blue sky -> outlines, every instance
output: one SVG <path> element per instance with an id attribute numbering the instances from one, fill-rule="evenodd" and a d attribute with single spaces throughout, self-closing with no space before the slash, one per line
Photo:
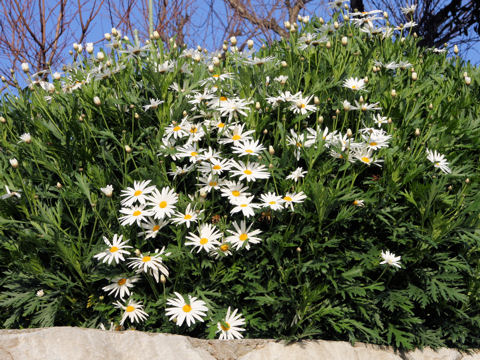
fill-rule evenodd
<path id="1" fill-rule="evenodd" d="M 201 45 L 209 50 L 215 50 L 214 44 L 220 44 L 222 40 L 217 32 L 210 35 L 204 33 L 199 34 L 197 26 L 201 26 L 206 20 L 206 15 L 209 10 L 207 4 L 208 0 L 194 0 L 196 5 L 196 9 L 192 17 L 192 26 L 186 32 L 192 34 L 198 34 L 198 36 L 192 39 L 196 39 L 188 42 L 189 46 Z M 112 25 L 109 18 L 107 8 L 108 4 L 106 0 L 104 6 L 99 14 L 95 19 L 88 34 L 87 38 L 85 42 L 94 42 L 98 44 L 94 48 L 98 49 L 103 43 L 97 43 L 103 39 L 105 33 L 110 32 Z M 318 0 L 309 3 L 308 8 L 301 12 L 302 15 L 319 16 L 329 19 L 329 14 L 330 10 L 324 5 L 327 2 Z M 480 65 L 480 43 L 460 47 L 462 57 L 476 65 Z M 224 2 L 220 0 L 214 0 L 213 5 L 215 9 L 223 18 L 226 12 Z M 78 33 L 80 26 L 78 20 L 71 23 L 71 30 L 72 34 Z M 68 42 L 67 51 L 72 49 L 71 45 L 78 39 L 73 36 L 66 37 Z M 9 66 L 8 59 L 0 58 L 0 66 L 4 67 L 5 65 Z M 46 0 L 47 7 L 56 2 L 53 0 Z M 66 54 L 66 63 L 70 62 L 71 58 Z M 51 19 L 54 21 L 48 25 L 53 26 L 55 19 Z M 191 42 L 199 40 L 196 44 Z M 57 71 L 62 69 L 53 69 Z M 273 0 L 266 0 L 267 2 Z"/>

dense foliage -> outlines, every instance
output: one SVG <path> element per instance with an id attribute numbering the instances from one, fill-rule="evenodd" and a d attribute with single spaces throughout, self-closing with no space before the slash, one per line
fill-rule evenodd
<path id="1" fill-rule="evenodd" d="M 0 184 L 5 191 L 0 202 L 0 320 L 5 328 L 17 328 L 62 325 L 95 327 L 105 324 L 212 338 L 222 328 L 229 329 L 223 317 L 230 306 L 245 318 L 245 337 L 302 339 L 318 338 L 387 344 L 402 348 L 430 346 L 479 347 L 480 307 L 480 186 L 480 78 L 478 69 L 439 49 L 420 49 L 409 29 L 375 25 L 377 14 L 350 14 L 347 22 L 338 11 L 328 25 L 316 18 L 304 24 L 287 39 L 254 52 L 231 49 L 220 54 L 167 47 L 156 39 L 143 46 L 112 35 L 111 48 L 67 67 L 49 83 L 36 79 L 16 96 L 4 95 L 0 103 Z M 202 300 L 207 309 L 194 324 L 177 325 L 165 311 L 175 292 Z M 122 300 L 101 288 L 128 278 L 135 278 Z M 150 180 L 150 188 L 143 204 L 135 193 L 140 182 Z M 125 315 L 130 305 L 140 311 L 134 319 Z M 235 190 L 251 194 L 237 201 L 232 194 Z M 108 243 L 121 234 L 127 243 Z M 162 189 L 170 192 L 163 204 L 159 196 Z M 112 255 L 123 248 L 125 261 Z M 151 268 L 142 267 L 153 258 L 158 260 Z M 214 163 L 225 169 L 216 173 Z M 106 185 L 113 185 L 111 197 Z"/>

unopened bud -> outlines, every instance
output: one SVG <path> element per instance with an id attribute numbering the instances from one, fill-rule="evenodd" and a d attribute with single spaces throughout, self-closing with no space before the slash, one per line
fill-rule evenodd
<path id="1" fill-rule="evenodd" d="M 388 13 L 387 12 L 383 12 L 383 17 L 386 19 L 388 19 Z"/>
<path id="2" fill-rule="evenodd" d="M 18 168 L 19 164 L 17 159 L 15 158 L 13 158 L 9 160 L 10 164 L 14 169 Z"/>
<path id="3" fill-rule="evenodd" d="M 111 39 L 111 34 L 109 33 L 105 33 L 104 36 L 107 41 L 110 41 Z"/>
<path id="4" fill-rule="evenodd" d="M 27 73 L 30 71 L 29 64 L 25 62 L 21 64 L 21 67 L 24 72 Z"/>
<path id="5" fill-rule="evenodd" d="M 319 105 L 320 103 L 320 98 L 319 100 L 318 96 L 314 96 L 314 103 L 315 105 Z"/>
<path id="6" fill-rule="evenodd" d="M 453 50 L 455 54 L 458 54 L 459 52 L 458 46 L 456 45 L 454 45 L 454 49 Z"/>
<path id="7" fill-rule="evenodd" d="M 470 183 L 470 179 L 468 177 L 465 181 L 466 184 L 469 184 Z"/>
<path id="8" fill-rule="evenodd" d="M 275 153 L 275 151 L 272 145 L 269 145 L 268 152 L 269 150 L 270 155 L 272 155 L 272 157 Z"/>
<path id="9" fill-rule="evenodd" d="M 114 36 L 118 36 L 119 34 L 118 30 L 116 28 L 112 28 L 111 31 L 112 35 Z"/>
<path id="10" fill-rule="evenodd" d="M 274 167 L 274 166 L 271 162 L 269 165 L 269 169 L 273 169 Z"/>
<path id="11" fill-rule="evenodd" d="M 323 116 L 319 116 L 317 121 L 319 122 L 317 123 L 323 123 L 324 119 L 324 117 Z"/>
<path id="12" fill-rule="evenodd" d="M 339 28 L 339 24 L 336 20 L 334 23 L 334 28 L 337 29 Z"/>
<path id="13" fill-rule="evenodd" d="M 207 193 L 205 191 L 201 190 L 200 192 L 200 196 L 203 200 L 204 199 L 207 197 Z"/>
<path id="14" fill-rule="evenodd" d="M 392 97 L 396 97 L 397 95 L 396 90 L 394 89 L 391 90 L 391 95 Z"/>
<path id="15" fill-rule="evenodd" d="M 74 50 L 77 51 L 78 51 L 78 49 L 79 45 L 77 43 L 73 43 L 73 45 L 72 45 Z"/>
<path id="16" fill-rule="evenodd" d="M 359 103 L 362 104 L 365 102 L 363 96 L 360 96 Z"/>
<path id="17" fill-rule="evenodd" d="M 421 133 L 419 128 L 416 128 L 415 131 L 415 136 L 418 136 L 416 137 L 420 136 Z"/>
<path id="18" fill-rule="evenodd" d="M 236 46 L 237 42 L 237 40 L 235 36 L 233 36 L 230 38 L 230 42 L 232 46 Z"/>
<path id="19" fill-rule="evenodd" d="M 135 249 L 135 251 L 134 251 L 136 255 L 136 256 L 140 256 L 141 255 L 141 251 L 139 249 Z"/>
<path id="20" fill-rule="evenodd" d="M 449 185 L 448 188 L 449 191 L 453 190 L 453 189 L 452 185 Z"/>
<path id="21" fill-rule="evenodd" d="M 348 39 L 345 35 L 343 38 L 342 36 L 341 42 L 343 46 L 346 46 L 348 43 Z"/>
<path id="22" fill-rule="evenodd" d="M 255 105 L 256 110 L 260 110 L 261 106 L 259 102 L 256 102 Z"/>
<path id="23" fill-rule="evenodd" d="M 160 277 L 160 282 L 163 284 L 167 283 L 166 282 L 166 278 L 162 273 Z"/>
<path id="24" fill-rule="evenodd" d="M 58 181 L 56 185 L 57 189 L 61 189 L 63 187 L 61 183 L 59 182 Z"/>
<path id="25" fill-rule="evenodd" d="M 86 48 L 87 53 L 92 54 L 94 50 L 94 48 L 93 43 L 87 43 Z"/>
<path id="26" fill-rule="evenodd" d="M 99 97 L 97 96 L 96 95 L 93 99 L 93 101 L 96 106 L 100 106 L 101 105 L 101 101 Z"/>
<path id="27" fill-rule="evenodd" d="M 228 50 L 228 45 L 227 44 L 223 44 L 222 47 L 223 50 L 226 51 Z"/>
<path id="28" fill-rule="evenodd" d="M 286 21 L 285 20 L 284 25 L 286 29 L 290 29 L 291 27 L 291 25 L 289 21 Z"/>
<path id="29" fill-rule="evenodd" d="M 464 78 L 468 76 L 468 73 L 466 72 L 464 72 L 463 75 Z"/>
<path id="30" fill-rule="evenodd" d="M 330 41 L 327 41 L 325 46 L 326 46 L 327 49 L 330 49 L 331 47 L 332 46 Z"/>
<path id="31" fill-rule="evenodd" d="M 264 129 L 263 132 L 264 135 L 267 135 L 268 133 L 268 129 Z"/>
<path id="32" fill-rule="evenodd" d="M 211 73 L 215 72 L 214 71 L 214 67 L 211 63 L 208 67 L 208 71 Z"/>
<path id="33" fill-rule="evenodd" d="M 288 65 L 286 61 L 281 61 L 281 66 L 284 67 L 284 68 L 288 66 Z"/>
<path id="34" fill-rule="evenodd" d="M 350 19 L 348 15 L 343 15 L 343 20 L 346 22 L 348 22 Z"/>
<path id="35" fill-rule="evenodd" d="M 97 52 L 96 56 L 99 61 L 103 61 L 105 57 L 104 53 L 102 52 Z"/>
<path id="36" fill-rule="evenodd" d="M 133 152 L 132 151 L 132 149 L 129 145 L 125 145 L 125 147 L 124 147 L 126 152 L 129 153 Z"/>
<path id="37" fill-rule="evenodd" d="M 135 119 L 139 119 L 140 117 L 140 115 L 139 114 L 135 112 L 134 117 Z"/>
<path id="38" fill-rule="evenodd" d="M 299 247 L 296 248 L 297 253 L 301 253 L 302 251 L 303 250 Z"/>
<path id="39" fill-rule="evenodd" d="M 387 120 L 387 123 L 390 124 L 393 122 L 391 117 L 390 116 Z"/>
<path id="40" fill-rule="evenodd" d="M 325 22 L 325 20 L 321 17 L 318 19 L 319 23 L 323 25 Z"/>
<path id="41" fill-rule="evenodd" d="M 364 82 L 367 83 L 369 82 L 369 80 L 368 76 L 365 76 L 364 78 Z"/>
<path id="42" fill-rule="evenodd" d="M 213 57 L 212 61 L 214 66 L 218 66 L 220 63 L 220 61 L 218 57 Z"/>
<path id="43" fill-rule="evenodd" d="M 466 76 L 464 80 L 465 80 L 465 84 L 468 85 L 472 84 L 471 83 L 471 78 L 467 76 Z"/>
<path id="44" fill-rule="evenodd" d="M 418 78 L 418 76 L 416 72 L 412 72 L 412 73 L 411 77 L 413 81 L 416 81 Z"/>
<path id="45" fill-rule="evenodd" d="M 433 109 L 433 105 L 431 102 L 428 107 L 431 111 Z"/>
<path id="46" fill-rule="evenodd" d="M 2 116 L 0 116 L 0 123 L 6 123 L 6 119 Z"/>
<path id="47" fill-rule="evenodd" d="M 348 138 L 351 138 L 353 135 L 352 130 L 349 128 L 348 127 L 346 134 Z"/>

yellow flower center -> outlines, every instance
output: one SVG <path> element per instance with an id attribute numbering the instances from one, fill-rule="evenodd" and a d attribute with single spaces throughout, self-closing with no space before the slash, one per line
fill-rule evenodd
<path id="1" fill-rule="evenodd" d="M 276 203 L 276 201 L 270 201 L 269 204 L 271 205 L 275 205 Z"/>
<path id="2" fill-rule="evenodd" d="M 225 252 L 229 249 L 229 245 L 228 244 L 224 244 L 220 246 L 220 250 L 224 252 Z"/>
<path id="3" fill-rule="evenodd" d="M 210 181 L 212 182 L 209 182 L 209 186 L 213 187 L 217 185 L 218 183 L 214 181 Z"/>
<path id="4" fill-rule="evenodd" d="M 145 256 L 142 258 L 142 262 L 145 262 L 143 263 L 151 261 L 151 257 L 149 256 Z"/>
<path id="5" fill-rule="evenodd" d="M 356 85 L 352 85 L 351 87 L 352 89 L 356 89 Z"/>
<path id="6" fill-rule="evenodd" d="M 134 307 L 130 305 L 126 307 L 126 312 L 133 312 L 135 309 L 135 307 Z"/>
<path id="7" fill-rule="evenodd" d="M 372 160 L 368 157 L 365 157 L 365 156 L 361 158 L 362 161 L 366 163 L 368 163 Z"/>
<path id="8" fill-rule="evenodd" d="M 142 194 L 142 191 L 140 190 L 136 190 L 134 194 L 134 196 L 138 196 Z"/>
<path id="9" fill-rule="evenodd" d="M 190 130 L 191 133 L 195 133 L 198 132 L 198 128 L 196 127 L 192 127 Z"/>
<path id="10" fill-rule="evenodd" d="M 302 145 L 300 142 L 296 142 L 296 146 L 299 147 L 303 146 Z"/>
<path id="11" fill-rule="evenodd" d="M 192 153 L 191 151 L 191 156 L 194 157 L 198 155 L 198 153 L 194 151 Z"/>
<path id="12" fill-rule="evenodd" d="M 292 201 L 292 198 L 290 196 L 286 196 L 282 199 L 285 201 Z"/>
<path id="13" fill-rule="evenodd" d="M 253 150 L 249 149 L 246 149 L 245 152 L 249 153 L 253 153 Z"/>
<path id="14" fill-rule="evenodd" d="M 137 216 L 141 215 L 141 211 L 139 210 L 137 210 L 133 212 L 133 216 L 137 217 Z"/>
<path id="15" fill-rule="evenodd" d="M 152 229 L 153 232 L 155 232 L 159 230 L 160 228 L 160 226 L 158 225 L 154 225 Z"/>
<path id="16" fill-rule="evenodd" d="M 220 170 L 221 168 L 221 166 L 217 164 L 218 165 L 214 165 L 213 168 L 215 170 Z"/>
<path id="17" fill-rule="evenodd" d="M 378 143 L 373 141 L 374 142 L 370 142 L 369 144 L 370 146 L 374 146 L 378 145 Z"/>
<path id="18" fill-rule="evenodd" d="M 230 324 L 226 322 L 225 321 L 225 326 L 224 324 L 220 324 L 220 326 L 223 331 L 226 331 L 230 330 Z"/>
<path id="19" fill-rule="evenodd" d="M 117 283 L 120 287 L 121 286 L 125 284 L 127 280 L 124 278 L 123 278 L 119 280 L 118 279 Z"/>
<path id="20" fill-rule="evenodd" d="M 354 200 L 353 203 L 353 205 L 357 206 L 359 204 L 358 200 Z"/>
<path id="21" fill-rule="evenodd" d="M 233 192 L 232 190 L 232 195 L 236 197 L 240 196 L 240 192 L 236 190 L 234 190 Z"/>
<path id="22" fill-rule="evenodd" d="M 247 204 L 241 204 L 240 207 L 244 208 L 248 206 Z"/>
<path id="23" fill-rule="evenodd" d="M 217 124 L 217 127 L 222 128 L 225 126 L 225 123 L 221 122 Z"/>
<path id="24" fill-rule="evenodd" d="M 200 240 L 200 244 L 203 245 L 207 244 L 208 243 L 208 239 L 204 237 L 205 238 L 201 238 Z"/>
<path id="25" fill-rule="evenodd" d="M 167 206 L 167 202 L 166 201 L 162 201 L 159 203 L 159 207 L 163 209 L 164 208 Z"/>
<path id="26" fill-rule="evenodd" d="M 113 253 L 119 250 L 119 248 L 115 246 L 113 246 L 110 248 L 110 252 Z"/>
<path id="27" fill-rule="evenodd" d="M 214 74 L 213 76 L 212 74 L 212 77 L 217 78 L 219 78 L 219 75 L 218 74 Z"/>
<path id="28" fill-rule="evenodd" d="M 241 137 L 241 136 L 237 134 L 235 134 L 232 138 L 232 140 L 236 141 L 242 138 Z"/>
<path id="29" fill-rule="evenodd" d="M 187 313 L 191 311 L 192 309 L 190 305 L 186 304 L 182 307 L 182 310 Z"/>
<path id="30" fill-rule="evenodd" d="M 176 132 L 181 130 L 181 127 L 180 126 L 176 126 L 173 128 L 174 129 L 172 130 Z"/>
<path id="31" fill-rule="evenodd" d="M 221 96 L 220 99 L 220 101 L 226 101 L 227 99 L 227 97 L 223 96 Z"/>
<path id="32" fill-rule="evenodd" d="M 239 237 L 240 240 L 243 241 L 247 240 L 248 239 L 248 235 L 246 233 L 242 233 Z"/>
<path id="33" fill-rule="evenodd" d="M 248 169 L 247 169 L 243 171 L 246 175 L 251 175 L 252 173 L 252 171 Z"/>
<path id="34" fill-rule="evenodd" d="M 434 165 L 434 166 L 438 166 L 441 164 L 439 162 L 435 162 Z"/>
<path id="35" fill-rule="evenodd" d="M 187 213 L 184 217 L 185 220 L 188 220 L 192 218 L 192 215 L 188 214 Z"/>

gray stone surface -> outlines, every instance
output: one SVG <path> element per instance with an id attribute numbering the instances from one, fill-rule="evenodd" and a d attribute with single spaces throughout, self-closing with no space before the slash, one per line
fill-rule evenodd
<path id="1" fill-rule="evenodd" d="M 358 343 L 353 346 L 346 342 L 340 342 L 317 340 L 299 342 L 288 345 L 272 340 L 234 340 L 228 341 L 195 339 L 177 335 L 131 331 L 117 332 L 67 327 L 20 330 L 0 330 L 0 360 L 94 360 L 98 359 L 105 360 L 146 360 L 218 360 L 313 360 L 317 359 L 334 360 L 480 360 L 480 352 L 469 354 L 462 354 L 455 350 L 443 349 L 437 352 L 430 349 L 420 350 L 404 354 L 396 353 L 390 348 Z"/>

